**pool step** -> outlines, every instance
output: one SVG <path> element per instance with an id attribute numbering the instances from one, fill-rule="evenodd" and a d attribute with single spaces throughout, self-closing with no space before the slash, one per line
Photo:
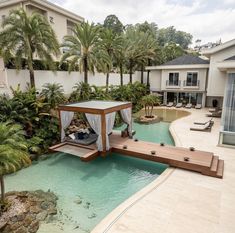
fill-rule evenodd
<path id="1" fill-rule="evenodd" d="M 223 178 L 224 166 L 224 160 L 219 160 L 217 174 L 216 172 L 216 177 L 221 178 Z"/>
<path id="2" fill-rule="evenodd" d="M 219 157 L 217 156 L 213 156 L 212 164 L 210 170 L 213 172 L 217 172 L 219 160 Z"/>
<path id="3" fill-rule="evenodd" d="M 210 168 L 209 169 L 207 168 L 208 169 L 203 169 L 202 174 L 218 178 L 223 178 L 224 162 L 223 160 L 219 159 L 219 157 L 217 156 L 213 156 Z"/>

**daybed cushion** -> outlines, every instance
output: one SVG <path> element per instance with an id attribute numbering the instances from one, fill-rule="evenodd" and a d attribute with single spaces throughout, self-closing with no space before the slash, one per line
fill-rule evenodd
<path id="1" fill-rule="evenodd" d="M 95 143 L 98 137 L 97 134 L 89 134 L 89 137 L 84 139 L 74 139 L 74 140 L 70 138 L 67 138 L 66 141 L 69 142 L 75 143 L 83 145 L 89 145 Z"/>

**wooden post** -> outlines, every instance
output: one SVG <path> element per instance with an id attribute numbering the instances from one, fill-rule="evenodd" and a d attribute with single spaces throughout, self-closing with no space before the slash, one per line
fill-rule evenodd
<path id="1" fill-rule="evenodd" d="M 101 127 L 102 137 L 102 141 L 103 151 L 101 153 L 102 156 L 105 156 L 106 154 L 106 114 L 102 113 L 104 114 L 101 114 Z"/>
<path id="2" fill-rule="evenodd" d="M 61 117 L 61 112 L 59 108 L 58 110 L 59 123 L 60 133 L 60 143 L 62 140 L 61 136 L 62 130 Z"/>

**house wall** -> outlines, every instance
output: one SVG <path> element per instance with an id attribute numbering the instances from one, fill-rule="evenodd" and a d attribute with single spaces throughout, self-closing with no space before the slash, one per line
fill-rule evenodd
<path id="1" fill-rule="evenodd" d="M 14 5 L 3 7 L 0 6 L 0 19 L 2 22 L 2 17 L 3 15 L 8 16 L 10 11 L 13 9 L 15 9 L 19 8 L 23 6 L 27 11 L 28 13 L 32 13 L 32 10 L 28 7 L 26 6 L 32 6 L 43 10 L 46 11 L 46 16 L 50 24 L 54 30 L 60 43 L 63 41 L 63 38 L 66 34 L 67 36 L 67 20 L 72 21 L 70 22 L 79 23 L 83 21 L 81 20 L 76 20 L 73 18 L 68 17 L 59 12 L 58 11 L 46 8 L 46 6 L 43 6 L 36 3 L 29 1 L 22 4 L 24 5 L 18 3 Z M 53 19 L 54 23 L 52 23 L 49 21 L 51 16 Z"/>
<path id="2" fill-rule="evenodd" d="M 206 85 L 207 74 L 207 70 L 206 68 L 200 69 L 194 69 L 188 68 L 188 69 L 162 70 L 161 79 L 161 90 L 164 91 L 179 91 L 184 92 L 197 91 L 201 92 L 205 91 Z M 187 72 L 197 72 L 198 74 L 198 79 L 200 82 L 199 87 L 185 87 L 183 84 L 185 80 L 186 82 L 187 76 Z M 171 72 L 178 72 L 179 74 L 180 86 L 178 87 L 167 86 L 166 83 L 168 79 L 169 81 L 169 73 L 173 73 Z"/>
<path id="3" fill-rule="evenodd" d="M 161 72 L 162 74 L 161 70 L 154 70 L 150 71 L 150 90 L 153 91 L 161 91 Z"/>
<path id="4" fill-rule="evenodd" d="M 73 90 L 73 86 L 77 83 L 83 81 L 83 73 L 75 72 L 70 73 L 63 71 L 59 71 L 55 73 L 48 71 L 35 71 L 35 82 L 36 88 L 40 91 L 45 83 L 60 83 L 63 87 L 66 94 L 70 94 Z M 28 70 L 23 70 L 19 71 L 13 70 L 6 70 L 5 74 L 6 76 L 8 91 L 11 86 L 15 88 L 20 84 L 22 90 L 25 90 L 27 88 L 27 84 L 30 80 Z M 89 74 L 88 81 L 90 85 L 105 86 L 106 82 L 106 75 L 101 73 L 95 73 L 95 75 Z M 110 85 L 120 85 L 120 75 L 116 73 L 111 73 L 109 81 Z M 133 82 L 140 81 L 140 75 L 137 71 L 133 76 Z M 129 74 L 124 74 L 124 84 L 129 84 Z"/>
<path id="5" fill-rule="evenodd" d="M 219 63 L 228 58 L 235 55 L 235 46 L 228 48 L 216 53 L 211 55 L 210 59 L 210 63 L 208 81 L 207 96 L 219 97 L 223 97 L 224 95 L 226 79 L 227 75 L 226 72 L 220 71 L 218 68 Z"/>

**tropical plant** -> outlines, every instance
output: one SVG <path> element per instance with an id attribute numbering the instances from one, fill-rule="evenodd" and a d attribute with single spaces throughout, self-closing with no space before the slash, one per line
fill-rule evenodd
<path id="1" fill-rule="evenodd" d="M 5 200 L 5 192 L 4 179 L 4 175 L 11 173 L 13 173 L 22 168 L 30 165 L 31 164 L 31 160 L 29 159 L 27 146 L 26 141 L 24 137 L 24 131 L 23 131 L 21 126 L 16 124 L 12 124 L 11 122 L 7 122 L 3 123 L 1 121 L 0 126 L 0 174 L 1 196 L 1 201 L 4 206 Z"/>
<path id="2" fill-rule="evenodd" d="M 74 91 L 71 94 L 69 100 L 71 102 L 81 101 L 86 100 L 90 100 L 91 98 L 92 90 L 91 86 L 88 83 L 80 82 L 74 85 L 76 86 L 73 87 Z"/>
<path id="3" fill-rule="evenodd" d="M 76 25 L 73 30 L 73 35 L 69 35 L 64 37 L 64 41 L 62 45 L 65 52 L 61 59 L 61 63 L 68 60 L 69 66 L 69 72 L 78 64 L 80 72 L 84 71 L 84 82 L 88 84 L 88 70 L 94 73 L 94 69 L 97 63 L 96 45 L 98 41 L 99 37 L 99 33 L 100 28 L 93 23 L 89 24 L 88 22 L 84 22 Z"/>
<path id="4" fill-rule="evenodd" d="M 14 57 L 14 61 L 17 69 L 21 69 L 22 63 L 22 59 L 25 58 L 27 66 L 29 70 L 31 87 L 35 87 L 34 71 L 33 62 L 33 58 L 37 57 L 41 60 L 53 70 L 54 68 L 53 56 L 59 56 L 59 44 L 57 40 L 56 36 L 52 28 L 45 17 L 38 13 L 34 13 L 28 16 L 24 9 L 18 9 L 10 12 L 9 16 L 3 21 L 2 25 L 3 29 L 0 33 L 0 42 L 1 54 L 7 62 L 8 58 Z"/>
<path id="5" fill-rule="evenodd" d="M 58 105 L 59 104 L 64 103 L 66 99 L 64 95 L 64 90 L 62 85 L 58 83 L 47 83 L 43 85 L 43 88 L 40 94 L 41 97 L 45 98 L 46 103 L 48 104 L 50 108 L 55 109 Z"/>
<path id="6" fill-rule="evenodd" d="M 110 89 L 110 94 L 112 98 L 113 99 L 119 101 L 128 101 L 132 102 L 133 106 L 133 112 L 135 112 L 139 111 L 142 107 L 142 106 L 140 103 L 141 98 L 147 94 L 148 90 L 147 86 L 144 84 L 139 83 L 141 82 L 136 82 L 132 84 L 130 83 L 126 85 L 120 86 L 111 86 Z"/>
<path id="7" fill-rule="evenodd" d="M 104 52 L 102 56 L 103 60 L 101 63 L 105 67 L 102 69 L 106 75 L 106 91 L 108 91 L 109 83 L 109 73 L 110 73 L 112 69 L 115 56 L 115 54 L 120 50 L 123 41 L 121 37 L 115 34 L 109 29 L 107 29 L 103 28 L 100 33 L 100 38 L 98 46 L 99 50 Z"/>
<path id="8" fill-rule="evenodd" d="M 138 64 L 145 64 L 147 59 L 151 59 L 153 58 L 155 53 L 154 50 L 154 44 L 153 39 L 150 43 L 150 38 L 151 38 L 150 34 L 142 32 L 137 29 L 133 27 L 129 27 L 126 31 L 125 36 L 125 56 L 128 63 L 129 72 L 130 76 L 130 83 L 132 83 L 132 76 L 134 71 L 134 67 Z"/>
<path id="9" fill-rule="evenodd" d="M 160 100 L 158 96 L 150 94 L 150 95 L 143 96 L 141 100 L 141 104 L 144 106 L 145 110 L 145 117 L 150 118 L 154 117 L 153 116 L 153 109 L 154 105 L 160 104 Z"/>
<path id="10" fill-rule="evenodd" d="M 94 85 L 90 87 L 92 88 L 92 89 L 91 98 L 91 99 L 100 100 L 110 100 L 112 99 L 109 93 L 102 87 L 98 87 Z"/>

